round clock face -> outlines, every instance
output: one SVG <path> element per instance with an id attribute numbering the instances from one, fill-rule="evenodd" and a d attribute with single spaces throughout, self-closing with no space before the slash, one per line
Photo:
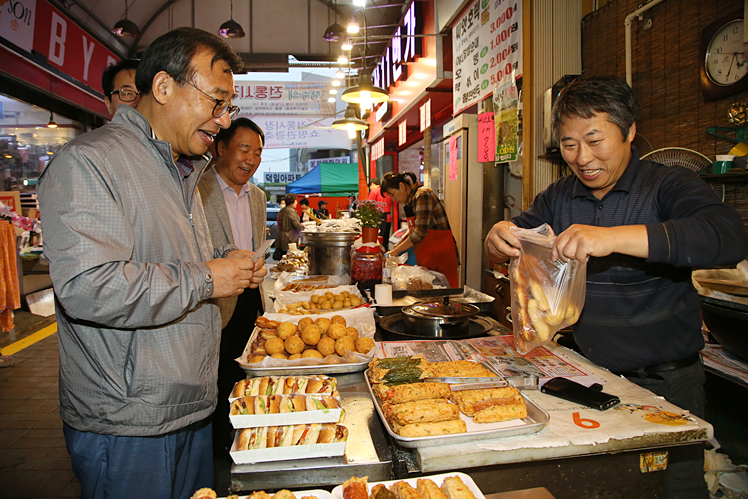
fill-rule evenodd
<path id="1" fill-rule="evenodd" d="M 722 86 L 732 85 L 743 79 L 748 73 L 748 51 L 743 44 L 743 19 L 726 23 L 714 36 L 709 43 L 706 55 L 706 72 L 709 78 L 716 84 Z"/>

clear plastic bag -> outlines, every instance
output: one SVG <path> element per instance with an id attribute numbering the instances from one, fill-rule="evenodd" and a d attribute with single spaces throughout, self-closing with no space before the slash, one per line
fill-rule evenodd
<path id="1" fill-rule="evenodd" d="M 512 321 L 515 345 L 519 353 L 525 355 L 535 348 L 551 340 L 557 331 L 574 323 L 578 320 L 584 305 L 586 289 L 586 264 L 575 260 L 567 262 L 552 260 L 552 248 L 556 237 L 548 224 L 532 229 L 510 228 L 520 243 L 520 257 L 510 259 L 510 276 L 512 296 Z"/>

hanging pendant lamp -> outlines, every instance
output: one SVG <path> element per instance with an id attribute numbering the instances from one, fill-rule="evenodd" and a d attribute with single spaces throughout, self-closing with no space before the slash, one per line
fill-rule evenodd
<path id="1" fill-rule="evenodd" d="M 356 104 L 367 103 L 375 104 L 389 100 L 389 95 L 386 90 L 379 87 L 374 86 L 371 80 L 371 73 L 367 68 L 361 71 L 358 84 L 346 89 L 341 95 L 341 99 L 347 102 Z"/>
<path id="2" fill-rule="evenodd" d="M 355 138 L 358 131 L 368 129 L 369 126 L 367 122 L 357 117 L 357 112 L 355 107 L 349 104 L 345 111 L 344 118 L 338 119 L 333 122 L 331 126 L 336 129 L 348 131 L 349 138 Z"/>
<path id="3" fill-rule="evenodd" d="M 218 33 L 221 37 L 228 38 L 242 38 L 246 35 L 244 31 L 240 24 L 233 20 L 233 0 L 231 0 L 231 12 L 230 19 L 222 24 L 219 29 Z"/>
<path id="4" fill-rule="evenodd" d="M 141 33 L 137 25 L 132 21 L 128 19 L 127 0 L 125 0 L 125 17 L 114 25 L 112 32 L 117 35 L 121 37 L 125 37 L 136 38 L 141 36 Z"/>
<path id="5" fill-rule="evenodd" d="M 323 39 L 329 42 L 338 42 L 346 38 L 346 30 L 341 25 L 337 23 L 337 2 L 336 0 L 334 5 L 335 15 L 335 22 L 327 28 L 323 35 Z M 329 21 L 329 13 L 328 15 L 328 23 Z"/>

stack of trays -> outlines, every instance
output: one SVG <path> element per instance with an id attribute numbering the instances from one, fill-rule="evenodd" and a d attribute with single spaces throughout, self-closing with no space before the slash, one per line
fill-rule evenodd
<path id="1" fill-rule="evenodd" d="M 348 430 L 340 423 L 344 415 L 335 378 L 322 375 L 310 376 L 266 377 L 248 378 L 237 383 L 229 400 L 231 404 L 229 420 L 237 431 L 230 453 L 235 463 L 240 464 L 319 457 L 344 456 Z"/>

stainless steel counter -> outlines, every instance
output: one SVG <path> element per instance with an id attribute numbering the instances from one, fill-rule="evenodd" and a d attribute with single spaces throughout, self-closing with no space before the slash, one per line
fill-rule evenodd
<path id="1" fill-rule="evenodd" d="M 349 435 L 344 456 L 335 458 L 322 458 L 272 462 L 247 465 L 232 465 L 231 470 L 231 488 L 237 491 L 270 490 L 286 488 L 291 489 L 307 489 L 315 487 L 333 487 L 342 483 L 352 476 L 368 476 L 370 481 L 384 481 L 393 479 L 393 466 L 388 442 L 369 394 L 362 373 L 336 375 L 342 403 L 345 413 L 344 425 L 349 429 Z"/>

